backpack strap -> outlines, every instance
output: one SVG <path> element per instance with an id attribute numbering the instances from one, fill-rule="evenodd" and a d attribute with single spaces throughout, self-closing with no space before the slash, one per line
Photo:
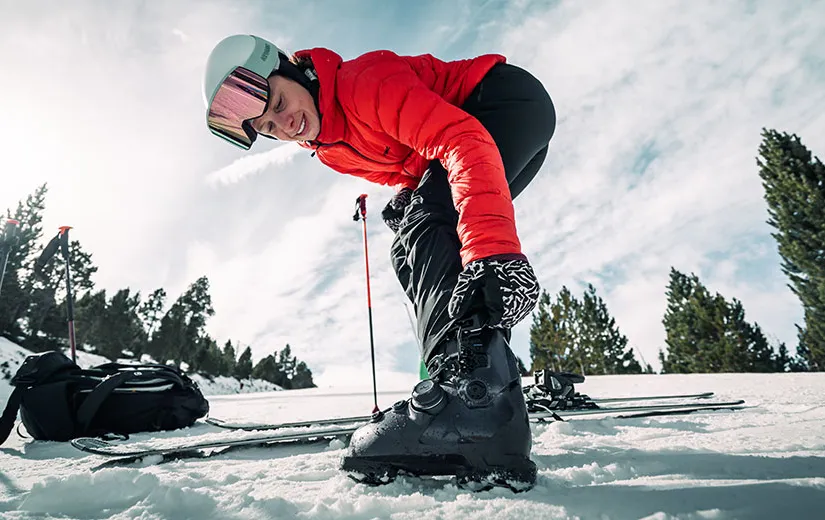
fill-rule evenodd
<path id="1" fill-rule="evenodd" d="M 29 388 L 46 381 L 60 372 L 76 369 L 77 365 L 59 351 L 48 351 L 43 353 L 28 356 L 11 381 L 15 388 L 9 398 L 0 420 L 0 446 L 7 440 L 13 428 L 21 404 L 24 391 Z"/>
<path id="2" fill-rule="evenodd" d="M 103 403 L 113 391 L 135 375 L 133 371 L 122 371 L 105 379 L 97 385 L 85 399 L 79 408 L 76 415 L 77 427 L 77 434 L 81 435 L 86 434 L 88 428 L 100 407 Z"/>
<path id="3" fill-rule="evenodd" d="M 97 376 L 110 377 L 115 374 L 125 371 L 129 371 L 134 373 L 136 379 L 159 378 L 168 380 L 182 387 L 186 387 L 186 381 L 187 377 L 178 368 L 162 364 L 142 364 L 138 365 L 109 362 L 78 372 L 83 375 L 93 375 Z"/>
<path id="4" fill-rule="evenodd" d="M 148 375 L 169 380 L 183 387 L 184 383 L 177 370 L 155 370 L 159 368 L 170 368 L 164 365 L 125 365 L 114 363 L 110 363 L 93 368 L 92 371 L 104 367 L 108 369 L 127 368 L 107 377 L 97 385 L 85 399 L 78 409 L 76 416 L 77 429 L 76 433 L 80 435 L 87 434 L 89 426 L 103 403 L 116 389 L 132 379 L 140 379 Z M 141 371 L 141 366 L 151 369 Z"/>
<path id="5" fill-rule="evenodd" d="M 11 394 L 4 411 L 0 419 L 0 445 L 2 445 L 8 438 L 14 426 L 14 425 L 20 405 L 24 388 L 16 386 Z"/>

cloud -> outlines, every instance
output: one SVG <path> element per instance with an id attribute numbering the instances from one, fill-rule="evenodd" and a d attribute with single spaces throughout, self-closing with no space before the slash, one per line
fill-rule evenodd
<path id="1" fill-rule="evenodd" d="M 560 285 L 595 281 L 621 326 L 649 360 L 665 342 L 661 320 L 665 305 L 664 292 L 670 265 L 684 271 L 696 271 L 710 287 L 726 288 L 725 297 L 742 299 L 750 319 L 771 325 L 769 332 L 793 345 L 800 310 L 784 283 L 775 248 L 769 247 L 770 233 L 755 160 L 762 126 L 774 126 L 814 137 L 825 131 L 825 118 L 818 109 L 825 101 L 824 82 L 817 66 L 825 57 L 825 24 L 821 7 L 817 17 L 797 3 L 778 5 L 668 1 L 647 3 L 642 11 L 618 2 L 563 3 L 541 8 L 538 2 L 531 4 L 530 15 L 505 31 L 502 39 L 507 54 L 541 78 L 556 103 L 559 121 L 544 170 L 516 203 L 522 239 L 548 289 L 556 290 Z M 712 261 L 721 253 L 733 259 L 729 262 Z"/>
<path id="2" fill-rule="evenodd" d="M 247 155 L 235 160 L 229 165 L 219 169 L 208 176 L 207 181 L 212 184 L 216 183 L 225 184 L 235 183 L 253 174 L 259 173 L 271 166 L 282 166 L 292 162 L 293 158 L 303 149 L 294 144 L 283 144 L 279 146 L 262 153 L 255 153 Z"/>

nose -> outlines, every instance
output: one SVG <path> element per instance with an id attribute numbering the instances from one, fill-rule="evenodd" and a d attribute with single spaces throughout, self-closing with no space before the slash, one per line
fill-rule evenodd
<path id="1" fill-rule="evenodd" d="M 275 113 L 273 119 L 274 122 L 279 129 L 289 134 L 293 128 L 295 121 L 294 114 L 288 114 L 284 112 Z"/>

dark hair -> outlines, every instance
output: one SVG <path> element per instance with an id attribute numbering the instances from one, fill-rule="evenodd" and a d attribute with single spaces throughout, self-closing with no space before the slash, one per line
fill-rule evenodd
<path id="1" fill-rule="evenodd" d="M 314 66 L 310 56 L 306 55 L 300 57 L 293 54 L 288 60 L 295 65 L 302 73 L 311 68 L 314 72 Z"/>
<path id="2" fill-rule="evenodd" d="M 309 91 L 315 101 L 316 109 L 319 109 L 319 95 L 318 95 L 320 84 L 315 73 L 314 67 L 309 57 L 298 58 L 294 55 L 290 58 L 280 53 L 281 62 L 278 68 L 273 74 L 279 74 L 290 79 L 297 82 Z M 306 71 L 311 71 L 310 75 Z"/>

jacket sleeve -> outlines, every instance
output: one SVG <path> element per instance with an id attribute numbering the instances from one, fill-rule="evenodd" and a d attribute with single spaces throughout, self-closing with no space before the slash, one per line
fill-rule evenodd
<path id="1" fill-rule="evenodd" d="M 426 86 L 406 61 L 390 52 L 382 51 L 379 56 L 362 65 L 349 81 L 351 99 L 356 117 L 371 127 L 384 132 L 429 160 L 439 160 L 447 171 L 453 201 L 459 215 L 457 232 L 462 245 L 460 254 L 464 265 L 474 260 L 500 254 L 521 254 L 521 247 L 517 235 L 512 201 L 499 151 L 490 134 L 477 119 L 446 101 Z"/>

